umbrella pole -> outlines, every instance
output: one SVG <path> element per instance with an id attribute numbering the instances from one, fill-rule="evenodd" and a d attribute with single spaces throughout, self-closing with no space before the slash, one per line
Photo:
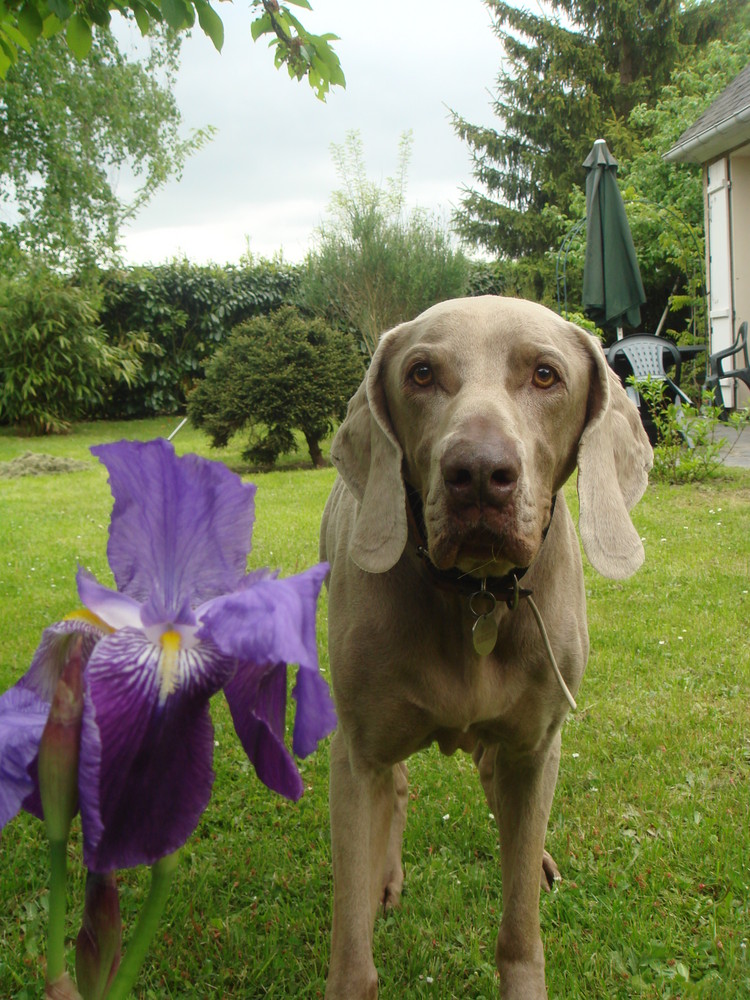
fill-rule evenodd
<path id="1" fill-rule="evenodd" d="M 622 340 L 624 335 L 623 328 L 624 327 L 618 326 L 616 329 L 616 339 L 618 340 Z"/>

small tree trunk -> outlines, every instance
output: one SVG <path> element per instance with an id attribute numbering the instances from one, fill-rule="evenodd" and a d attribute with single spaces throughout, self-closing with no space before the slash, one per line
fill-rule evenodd
<path id="1" fill-rule="evenodd" d="M 304 432 L 305 437 L 312 463 L 315 468 L 323 468 L 326 464 L 323 454 L 320 447 L 319 439 L 308 432 Z"/>

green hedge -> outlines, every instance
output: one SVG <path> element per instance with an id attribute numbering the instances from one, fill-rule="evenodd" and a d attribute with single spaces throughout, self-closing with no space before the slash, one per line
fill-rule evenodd
<path id="1" fill-rule="evenodd" d="M 199 266 L 179 259 L 168 264 L 108 270 L 82 280 L 57 277 L 25 260 L 0 284 L 0 303 L 6 339 L 0 371 L 0 423 L 55 430 L 82 416 L 107 419 L 144 418 L 184 411 L 188 394 L 203 377 L 205 366 L 236 326 L 258 316 L 267 315 L 284 305 L 298 305 L 302 267 L 264 259 L 239 266 Z M 472 262 L 469 266 L 469 294 L 498 293 L 514 294 L 513 269 L 502 263 Z M 74 314 L 88 305 L 91 311 L 90 319 Z M 66 403 L 51 411 L 49 400 Z M 58 330 L 53 344 L 44 340 Z"/>
<path id="2" fill-rule="evenodd" d="M 101 275 L 102 301 L 100 320 L 113 344 L 127 342 L 135 332 L 148 336 L 147 347 L 141 358 L 142 370 L 137 384 L 130 388 L 115 386 L 101 416 L 108 418 L 145 417 L 179 411 L 184 407 L 188 393 L 201 378 L 204 364 L 237 324 L 255 316 L 266 314 L 286 303 L 294 302 L 298 280 L 298 269 L 292 265 L 263 260 L 246 266 L 197 266 L 183 260 L 163 265 L 107 271 Z"/>

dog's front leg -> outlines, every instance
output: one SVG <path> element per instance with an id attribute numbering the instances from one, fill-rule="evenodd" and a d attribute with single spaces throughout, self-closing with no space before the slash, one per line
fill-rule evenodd
<path id="1" fill-rule="evenodd" d="M 480 774 L 488 799 L 492 804 L 500 835 L 503 899 L 503 912 L 496 945 L 496 963 L 499 970 L 502 1000 L 546 1000 L 544 957 L 539 921 L 540 873 L 543 864 L 545 835 L 559 766 L 560 737 L 558 732 L 547 752 L 507 759 L 496 746 L 487 750 L 479 763 Z"/>
<path id="2" fill-rule="evenodd" d="M 344 735 L 338 730 L 331 745 L 330 800 L 334 892 L 331 955 L 325 1000 L 374 1000 L 377 996 L 377 975 L 372 956 L 372 940 L 375 916 L 384 892 L 384 873 L 390 869 L 389 846 L 392 839 L 392 823 L 395 803 L 402 789 L 394 787 L 394 771 L 389 767 L 377 769 L 352 760 Z"/>

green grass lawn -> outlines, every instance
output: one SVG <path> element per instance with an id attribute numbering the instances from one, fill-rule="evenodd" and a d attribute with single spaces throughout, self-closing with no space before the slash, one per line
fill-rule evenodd
<path id="1" fill-rule="evenodd" d="M 646 546 L 646 565 L 624 583 L 604 580 L 586 566 L 592 652 L 577 711 L 564 726 L 562 768 L 546 843 L 565 877 L 559 890 L 541 900 L 549 993 L 554 1000 L 613 998 L 750 998 L 750 707 L 750 594 L 750 473 L 735 470 L 705 486 L 651 486 L 633 517 Z M 236 739 L 226 704 L 214 699 L 217 780 L 213 800 L 185 849 L 161 930 L 139 981 L 138 998 L 285 998 L 322 997 L 327 963 L 331 888 L 327 807 L 327 745 L 300 766 L 308 791 L 297 805 L 274 796 L 258 782 Z M 407 882 L 402 908 L 376 924 L 375 947 L 383 1000 L 498 997 L 492 950 L 502 904 L 496 834 L 468 756 L 445 758 L 433 749 L 411 760 L 411 797 L 405 847 Z M 125 436 L 145 438 L 171 433 L 176 419 L 118 424 L 87 424 L 63 438 L 18 438 L 0 431 L 0 463 L 29 450 L 91 461 L 84 471 L 0 480 L 0 691 L 11 685 L 27 668 L 43 627 L 77 606 L 73 577 L 78 561 L 110 583 L 105 552 L 110 501 L 105 470 L 87 454 L 88 445 Z M 46 895 L 45 846 L 39 821 L 21 814 L 3 832 L 0 841 L 0 999 L 25 1000 L 42 996 Z M 290 468 L 257 476 L 257 518 L 251 562 L 291 573 L 316 562 L 318 523 L 334 473 Z M 202 434 L 186 427 L 175 439 L 177 449 L 221 458 L 241 470 L 240 445 L 215 453 Z M 148 884 L 143 870 L 121 875 L 121 899 L 127 935 Z M 71 848 L 71 914 L 80 913 L 83 886 L 77 830 Z M 325 595 L 318 616 L 321 663 L 327 673 Z"/>

